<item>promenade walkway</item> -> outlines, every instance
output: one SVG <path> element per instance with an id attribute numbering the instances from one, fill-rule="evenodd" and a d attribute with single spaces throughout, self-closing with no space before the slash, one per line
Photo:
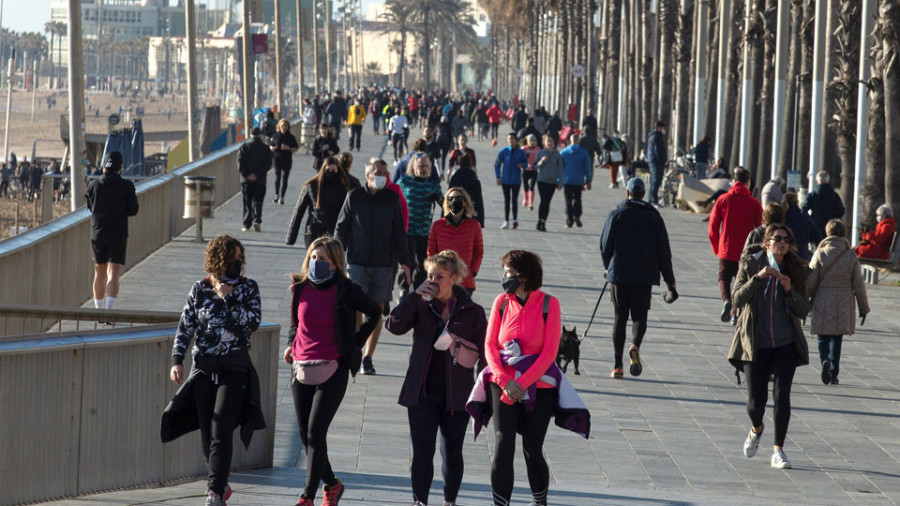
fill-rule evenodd
<path id="1" fill-rule="evenodd" d="M 587 340 L 581 346 L 581 376 L 568 375 L 592 412 L 592 436 L 588 441 L 551 425 L 545 447 L 551 471 L 550 505 L 761 504 L 900 504 L 900 391 L 897 386 L 900 325 L 896 286 L 868 286 L 872 313 L 858 334 L 845 340 L 840 386 L 822 386 L 817 366 L 799 368 L 793 388 L 793 415 L 785 449 L 795 468 L 783 472 L 769 467 L 772 431 L 766 431 L 759 456 L 747 460 L 740 451 L 749 426 L 745 408 L 745 385 L 736 386 L 732 368 L 725 358 L 734 328 L 719 322 L 720 303 L 716 286 L 717 263 L 706 238 L 706 225 L 695 215 L 666 208 L 662 213 L 669 231 L 680 298 L 674 305 L 665 304 L 656 289 L 642 355 L 646 363 L 642 377 L 610 380 L 612 304 L 605 295 Z M 503 198 L 494 183 L 492 163 L 497 152 L 486 142 L 474 142 L 486 199 L 485 258 L 474 300 L 488 306 L 500 289 L 500 256 L 511 248 L 528 248 L 542 255 L 545 270 L 544 289 L 561 299 L 564 324 L 583 332 L 604 282 L 597 241 L 606 215 L 624 196 L 624 191 L 606 189 L 607 174 L 599 173 L 594 190 L 584 194 L 584 228 L 564 229 L 562 193 L 556 195 L 546 233 L 535 232 L 536 213 L 521 209 L 519 230 L 500 230 Z M 374 361 L 378 376 L 358 376 L 349 388 L 329 435 L 329 454 L 334 468 L 347 487 L 342 505 L 399 505 L 412 503 L 409 480 L 410 450 L 406 411 L 396 403 L 408 359 L 410 336 L 394 336 L 384 331 Z M 216 219 L 204 221 L 206 238 L 225 233 L 241 238 L 247 248 L 247 275 L 260 282 L 265 320 L 280 323 L 287 337 L 289 297 L 287 273 L 298 269 L 305 251 L 284 245 L 285 233 L 300 185 L 312 175 L 310 156 L 297 155 L 286 206 L 271 203 L 271 175 L 262 233 L 240 232 L 241 197 L 233 198 L 216 211 Z M 180 311 L 191 283 L 203 276 L 203 245 L 192 242 L 191 229 L 123 276 L 119 308 Z M 279 379 L 275 467 L 232 474 L 233 505 L 293 504 L 303 481 L 305 465 L 288 385 L 289 367 L 283 366 Z M 55 504 L 202 504 L 206 480 L 198 479 L 159 488 L 133 489 L 88 496 Z M 466 469 L 459 505 L 488 505 L 493 435 L 489 429 L 475 443 L 468 439 L 465 447 Z M 352 173 L 362 179 L 365 159 L 383 152 L 383 137 L 373 137 L 367 127 Z M 530 501 L 524 462 L 518 455 L 515 505 Z M 439 455 L 430 503 L 441 504 Z M 339 144 L 346 147 L 346 131 Z"/>

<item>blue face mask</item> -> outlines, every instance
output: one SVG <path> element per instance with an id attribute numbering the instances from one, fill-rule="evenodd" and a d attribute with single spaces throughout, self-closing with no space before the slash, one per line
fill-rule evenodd
<path id="1" fill-rule="evenodd" d="M 334 275 L 334 271 L 331 267 L 330 263 L 313 259 L 309 260 L 308 273 L 308 277 L 312 282 L 317 284 L 325 282 L 331 279 Z"/>

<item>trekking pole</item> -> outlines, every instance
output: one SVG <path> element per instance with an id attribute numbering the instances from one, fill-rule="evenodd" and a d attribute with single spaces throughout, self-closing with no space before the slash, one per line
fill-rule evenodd
<path id="1" fill-rule="evenodd" d="M 582 339 L 586 338 L 586 337 L 594 319 L 601 300 L 609 283 L 610 282 L 606 281 L 603 287 L 599 296 L 591 317 L 588 326 L 583 334 Z"/>

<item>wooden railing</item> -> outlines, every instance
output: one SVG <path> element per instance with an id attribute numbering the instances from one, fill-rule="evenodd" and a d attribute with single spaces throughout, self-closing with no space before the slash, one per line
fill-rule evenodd
<path id="1" fill-rule="evenodd" d="M 165 445 L 160 442 L 160 415 L 178 387 L 167 379 L 176 325 L 164 324 L 65 333 L 48 337 L 44 335 L 22 336 L 19 340 L 0 342 L 0 506 L 43 501 L 115 489 L 165 483 L 207 473 L 197 431 Z M 264 323 L 252 338 L 251 356 L 260 378 L 261 401 L 268 428 L 255 432 L 249 450 L 245 450 L 235 430 L 233 469 L 270 467 L 273 463 L 279 338 L 280 325 Z"/>

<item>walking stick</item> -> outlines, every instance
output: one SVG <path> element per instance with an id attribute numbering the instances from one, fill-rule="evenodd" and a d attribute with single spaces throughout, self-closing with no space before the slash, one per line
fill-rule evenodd
<path id="1" fill-rule="evenodd" d="M 591 317 L 588 325 L 582 336 L 582 341 L 587 335 L 589 330 L 594 319 L 601 300 L 609 283 L 610 282 L 606 281 L 603 287 L 599 296 Z"/>

